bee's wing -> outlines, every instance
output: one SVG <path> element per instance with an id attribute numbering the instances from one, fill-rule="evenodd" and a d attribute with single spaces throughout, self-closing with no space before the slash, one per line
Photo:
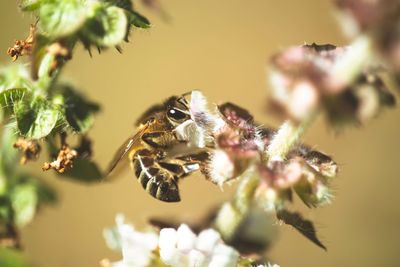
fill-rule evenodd
<path id="1" fill-rule="evenodd" d="M 110 174 L 115 168 L 121 160 L 121 159 L 125 157 L 126 155 L 131 149 L 140 139 L 146 129 L 147 129 L 148 125 L 146 124 L 135 134 L 126 140 L 119 148 L 115 154 L 107 169 L 106 174 L 108 177 Z"/>

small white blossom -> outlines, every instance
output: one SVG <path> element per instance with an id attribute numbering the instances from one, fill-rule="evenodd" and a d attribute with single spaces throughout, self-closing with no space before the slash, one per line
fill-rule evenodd
<path id="1" fill-rule="evenodd" d="M 158 242 L 158 238 L 157 234 L 150 232 L 144 233 L 136 231 L 133 226 L 125 223 L 124 220 L 124 216 L 120 214 L 116 218 L 116 222 L 117 226 L 114 228 L 109 228 L 104 230 L 104 236 L 108 245 L 111 249 L 118 250 L 122 252 L 123 259 L 117 262 L 110 263 L 110 267 L 144 267 L 150 265 L 153 255 L 153 251 L 157 248 Z"/>
<path id="2" fill-rule="evenodd" d="M 173 130 L 178 140 L 186 141 L 189 147 L 203 148 L 213 140 L 211 136 L 214 129 L 218 120 L 216 116 L 209 111 L 207 105 L 207 101 L 203 94 L 199 91 L 192 91 L 190 99 L 190 103 L 189 108 L 191 118 L 179 125 Z"/>
<path id="3" fill-rule="evenodd" d="M 176 230 L 172 228 L 167 228 L 161 229 L 159 236 L 153 232 L 149 232 L 145 233 L 136 231 L 133 226 L 125 223 L 123 215 L 116 216 L 116 227 L 107 229 L 103 232 L 108 246 L 112 249 L 122 252 L 123 259 L 119 261 L 110 263 L 107 259 L 104 262 L 104 266 L 113 267 L 143 267 L 151 265 L 155 257 L 159 254 L 159 259 L 168 266 L 177 267 L 236 267 L 239 259 L 239 253 L 233 248 L 224 244 L 219 233 L 212 229 L 206 229 L 196 235 L 187 225 L 183 224 Z"/>
<path id="4" fill-rule="evenodd" d="M 180 267 L 190 267 L 194 266 L 199 267 L 235 267 L 237 264 L 239 253 L 234 249 L 224 244 L 219 233 L 212 229 L 208 229 L 203 231 L 197 236 L 193 233 L 187 225 L 183 224 L 177 230 L 170 228 L 165 228 L 160 231 L 159 243 L 160 255 L 162 261 L 169 266 Z"/>

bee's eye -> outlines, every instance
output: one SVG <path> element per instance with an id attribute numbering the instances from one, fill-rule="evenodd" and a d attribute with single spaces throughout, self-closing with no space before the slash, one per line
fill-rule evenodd
<path id="1" fill-rule="evenodd" d="M 179 122 L 184 120 L 187 119 L 188 115 L 185 113 L 179 110 L 174 108 L 170 108 L 168 111 L 168 117 L 173 120 Z"/>

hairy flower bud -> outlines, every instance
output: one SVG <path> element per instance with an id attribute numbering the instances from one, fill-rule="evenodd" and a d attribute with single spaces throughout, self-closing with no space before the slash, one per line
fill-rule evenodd
<path id="1" fill-rule="evenodd" d="M 375 116 L 385 106 L 390 106 L 394 104 L 394 98 L 384 84 L 382 80 L 373 69 L 369 69 L 362 54 L 370 49 L 368 41 L 361 40 L 352 46 L 346 47 L 337 47 L 333 45 L 319 45 L 315 44 L 293 47 L 287 49 L 273 57 L 272 62 L 273 70 L 271 74 L 272 96 L 272 105 L 292 120 L 299 122 L 305 120 L 318 110 L 324 110 L 332 124 L 341 124 L 345 122 L 362 123 Z"/>
<path id="2" fill-rule="evenodd" d="M 400 35 L 398 30 L 398 26 L 400 22 L 400 2 L 397 0 L 377 0 L 373 1 L 367 0 L 335 0 L 340 11 L 339 21 L 340 21 L 345 32 L 352 37 L 356 37 L 358 35 L 365 35 L 373 41 L 376 48 L 397 75 L 400 73 Z"/>

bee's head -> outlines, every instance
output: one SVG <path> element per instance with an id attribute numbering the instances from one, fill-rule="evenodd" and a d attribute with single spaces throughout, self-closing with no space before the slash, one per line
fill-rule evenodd
<path id="1" fill-rule="evenodd" d="M 178 97 L 177 96 L 173 96 L 169 98 L 163 103 L 154 105 L 151 107 L 140 116 L 136 123 L 138 125 L 147 123 L 158 119 L 158 123 L 163 122 L 162 124 L 168 124 L 172 128 L 174 128 L 181 124 L 190 119 L 189 103 L 186 97 L 187 94 Z"/>
<path id="2" fill-rule="evenodd" d="M 218 128 L 217 125 L 218 118 L 209 110 L 207 101 L 203 94 L 199 91 L 195 90 L 179 97 L 172 101 L 175 105 L 170 107 L 167 114 L 168 118 L 175 126 L 174 132 L 178 140 L 186 142 L 191 146 L 201 148 L 203 148 L 212 141 L 212 134 L 214 130 Z"/>
<path id="3" fill-rule="evenodd" d="M 176 128 L 179 124 L 180 125 L 186 121 L 191 119 L 188 100 L 185 97 L 185 95 L 178 97 L 172 97 L 167 100 L 164 104 L 165 108 L 165 114 L 168 121 Z"/>
<path id="4" fill-rule="evenodd" d="M 162 104 L 155 105 L 148 109 L 138 120 L 138 124 L 144 124 L 154 121 L 153 127 L 165 130 L 170 130 L 174 132 L 178 140 L 186 142 L 194 146 L 200 147 L 204 147 L 216 124 L 216 118 L 208 111 L 206 98 L 198 91 L 193 91 L 182 95 L 170 97 Z"/>

